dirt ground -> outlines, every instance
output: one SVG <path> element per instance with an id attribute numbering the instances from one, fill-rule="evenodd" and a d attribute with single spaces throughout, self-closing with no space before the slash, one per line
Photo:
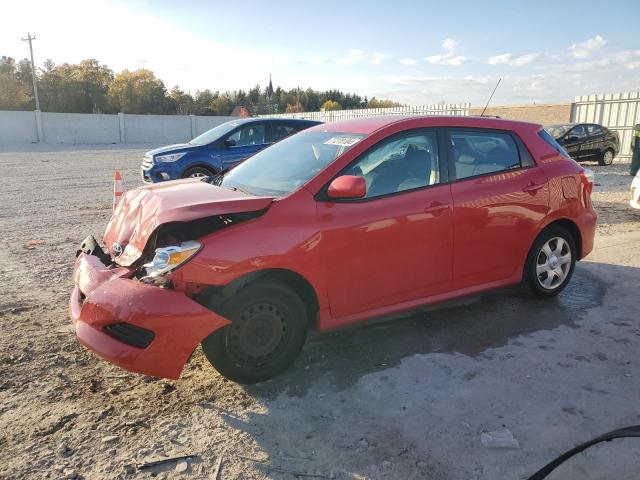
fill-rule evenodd
<path id="1" fill-rule="evenodd" d="M 0 478 L 214 478 L 217 469 L 218 479 L 329 478 L 524 479 L 569 447 L 612 429 L 640 423 L 638 284 L 640 280 L 640 214 L 628 208 L 628 163 L 605 167 L 590 165 L 596 174 L 595 202 L 600 222 L 595 253 L 578 265 L 572 283 L 557 299 L 538 301 L 517 287 L 437 307 L 421 310 L 387 321 L 311 338 L 293 367 L 275 380 L 247 388 L 223 379 L 197 351 L 179 381 L 165 381 L 125 372 L 99 359 L 78 345 L 66 314 L 76 245 L 90 232 L 100 237 L 110 214 L 113 170 L 122 168 L 127 188 L 139 184 L 138 169 L 145 148 L 74 148 L 31 146 L 0 149 L 2 184 L 0 191 L 0 329 Z M 635 479 L 640 468 L 640 440 L 613 441 L 577 456 L 550 479 Z M 520 443 L 520 449 L 489 449 L 480 443 L 481 432 L 509 429 Z M 186 462 L 173 462 L 140 470 L 146 460 L 193 454 Z"/>

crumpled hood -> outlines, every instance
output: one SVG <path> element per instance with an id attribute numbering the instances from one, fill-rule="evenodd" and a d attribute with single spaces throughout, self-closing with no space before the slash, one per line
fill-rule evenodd
<path id="1" fill-rule="evenodd" d="M 104 237 L 104 242 L 108 252 L 120 266 L 128 266 L 134 263 L 142 254 L 149 238 L 159 225 L 171 222 L 185 222 L 216 215 L 263 210 L 271 204 L 274 198 L 253 196 L 212 185 L 199 179 L 186 179 L 149 185 L 128 191 L 121 199 L 107 227 Z M 117 243 L 123 250 L 117 258 L 113 251 Z"/>

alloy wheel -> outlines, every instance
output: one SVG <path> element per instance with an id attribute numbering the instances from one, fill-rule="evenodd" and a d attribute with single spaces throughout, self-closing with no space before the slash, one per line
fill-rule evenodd
<path id="1" fill-rule="evenodd" d="M 570 246 L 562 237 L 553 237 L 546 242 L 539 251 L 536 262 L 536 276 L 539 283 L 542 287 L 548 290 L 553 290 L 562 284 L 568 276 L 571 268 L 572 254 Z"/>

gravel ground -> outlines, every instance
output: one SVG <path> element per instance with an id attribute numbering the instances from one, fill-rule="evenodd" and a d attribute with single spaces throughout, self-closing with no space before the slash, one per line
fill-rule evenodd
<path id="1" fill-rule="evenodd" d="M 388 321 L 311 338 L 297 362 L 281 377 L 257 386 L 241 387 L 219 376 L 198 351 L 177 383 L 126 373 L 78 346 L 66 315 L 74 251 L 80 240 L 90 233 L 100 237 L 110 214 L 113 170 L 123 169 L 126 187 L 138 185 L 138 168 L 145 148 L 25 146 L 0 149 L 3 186 L 0 190 L 0 279 L 3 289 L 0 307 L 0 478 L 213 478 L 219 464 L 219 478 L 334 478 L 523 479 L 573 445 L 612 429 L 640 423 L 638 368 L 639 325 L 635 301 L 640 270 L 640 214 L 628 209 L 628 163 L 605 167 L 593 166 L 597 184 L 593 197 L 600 217 L 596 249 L 588 261 L 579 263 L 571 284 L 557 300 L 535 301 L 518 287 L 415 312 Z M 621 440 L 587 451 L 549 478 L 557 479 L 636 478 L 640 467 L 640 442 Z M 481 432 L 509 428 L 521 445 L 518 450 L 488 449 L 480 443 Z M 137 465 L 149 460 L 176 455 L 195 455 L 189 459 L 140 470 Z"/>

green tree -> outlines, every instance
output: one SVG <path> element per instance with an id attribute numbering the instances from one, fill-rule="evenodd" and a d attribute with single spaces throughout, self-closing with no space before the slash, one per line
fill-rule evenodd
<path id="1" fill-rule="evenodd" d="M 170 92 L 169 95 L 174 104 L 175 108 L 175 113 L 181 115 L 189 115 L 194 114 L 195 109 L 195 105 L 194 100 L 190 94 L 186 93 L 182 90 L 176 85 Z"/>
<path id="2" fill-rule="evenodd" d="M 32 98 L 29 92 L 22 83 L 17 75 L 16 64 L 14 58 L 3 56 L 0 59 L 0 110 L 26 110 L 33 108 L 31 104 Z"/>
<path id="3" fill-rule="evenodd" d="M 324 102 L 322 106 L 322 110 L 326 111 L 339 110 L 342 108 L 340 104 L 336 101 L 331 100 L 329 99 Z"/>
<path id="4" fill-rule="evenodd" d="M 112 112 L 147 114 L 165 114 L 171 112 L 173 105 L 167 94 L 164 84 L 160 79 L 156 78 L 152 71 L 145 69 L 130 71 L 126 69 L 115 76 L 108 89 L 108 102 Z"/>
<path id="5" fill-rule="evenodd" d="M 94 59 L 88 59 L 76 64 L 64 64 L 57 66 L 49 60 L 45 63 L 45 67 L 40 71 L 39 90 L 41 99 L 42 109 L 46 111 L 92 113 L 100 113 L 107 110 L 107 94 L 109 86 L 113 78 L 113 73 L 108 67 L 101 65 Z"/>

